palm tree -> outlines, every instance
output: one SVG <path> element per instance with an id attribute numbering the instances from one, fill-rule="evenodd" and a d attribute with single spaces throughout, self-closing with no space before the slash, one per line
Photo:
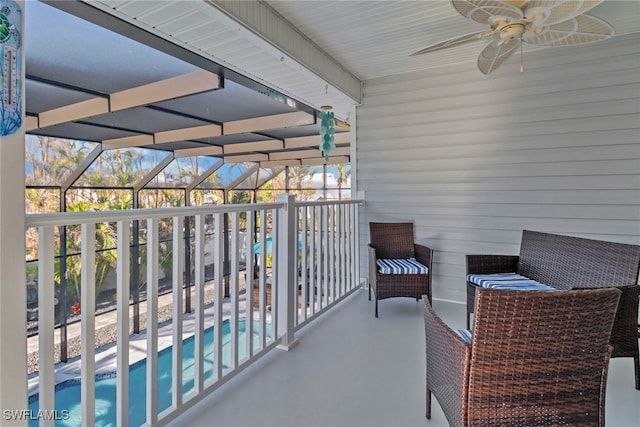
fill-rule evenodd
<path id="1" fill-rule="evenodd" d="M 310 197 L 303 197 L 306 195 L 308 196 L 310 192 L 303 190 L 312 190 L 313 186 L 311 183 L 311 178 L 317 168 L 310 166 L 296 166 L 289 168 L 290 188 L 298 199 L 306 199 Z"/>
<path id="2" fill-rule="evenodd" d="M 351 171 L 350 167 L 345 169 L 345 165 L 339 164 L 341 165 L 336 165 L 336 168 L 338 172 L 338 176 L 336 177 L 336 181 L 338 188 L 338 194 L 340 201 L 342 198 L 342 186 L 346 183 L 347 183 L 349 176 L 350 178 Z"/>

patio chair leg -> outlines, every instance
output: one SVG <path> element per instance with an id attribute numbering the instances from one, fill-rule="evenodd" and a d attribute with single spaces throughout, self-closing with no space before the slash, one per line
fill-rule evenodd
<path id="1" fill-rule="evenodd" d="M 375 302 L 375 317 L 378 318 L 378 300 L 376 297 Z"/>
<path id="2" fill-rule="evenodd" d="M 371 285 L 369 282 L 368 291 L 368 298 L 370 302 L 371 300 Z"/>
<path id="3" fill-rule="evenodd" d="M 431 419 L 431 393 L 430 389 L 427 388 L 426 393 L 426 417 L 427 419 Z"/>

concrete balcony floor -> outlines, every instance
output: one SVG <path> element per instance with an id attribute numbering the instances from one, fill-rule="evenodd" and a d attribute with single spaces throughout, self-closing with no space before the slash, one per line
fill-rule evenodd
<path id="1" fill-rule="evenodd" d="M 171 426 L 271 426 L 286 427 L 318 426 L 408 427 L 412 426 L 441 427 L 449 426 L 434 398 L 431 421 L 425 418 L 425 357 L 422 303 L 408 298 L 387 299 L 379 303 L 380 318 L 374 319 L 374 303 L 368 301 L 366 291 L 358 291 L 298 333 L 299 344 L 289 351 L 274 351 L 224 385 L 173 422 Z M 611 359 L 609 372 L 606 407 L 606 425 L 614 427 L 637 427 L 640 419 L 640 391 L 634 389 L 632 358 Z M 434 308 L 451 327 L 460 328 L 464 327 L 465 305 L 434 301 Z"/>

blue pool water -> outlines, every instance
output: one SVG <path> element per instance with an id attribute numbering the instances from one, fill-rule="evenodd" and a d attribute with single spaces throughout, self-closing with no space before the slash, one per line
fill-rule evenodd
<path id="1" fill-rule="evenodd" d="M 81 426 L 81 387 L 79 379 L 66 381 L 56 386 L 55 401 L 57 419 L 56 426 Z M 129 381 L 129 419 L 131 427 L 142 425 L 146 420 L 146 358 L 130 366 Z M 116 426 L 116 372 L 96 377 L 95 390 L 96 426 Z M 158 408 L 160 413 L 171 405 L 172 397 L 171 387 L 172 377 L 171 373 L 172 357 L 171 346 L 159 352 L 158 359 Z M 192 336 L 183 341 L 183 396 L 194 390 L 194 337 Z M 213 364 L 211 358 L 214 346 L 213 326 L 204 331 L 204 377 L 205 381 L 213 376 Z M 223 351 L 222 360 L 224 368 L 228 367 L 230 359 L 230 324 L 226 320 L 223 324 Z M 239 359 L 246 357 L 246 326 L 244 320 L 239 320 Z M 254 349 L 259 346 L 258 321 L 254 321 L 253 335 Z M 38 401 L 35 400 L 28 405 L 33 418 L 37 418 Z M 38 419 L 31 419 L 30 426 L 38 427 Z M 267 330 L 267 340 L 270 339 L 270 329 L 268 325 Z"/>

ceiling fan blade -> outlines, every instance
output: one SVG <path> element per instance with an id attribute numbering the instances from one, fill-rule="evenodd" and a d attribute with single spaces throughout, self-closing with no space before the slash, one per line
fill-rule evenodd
<path id="1" fill-rule="evenodd" d="M 542 10 L 547 18 L 540 24 L 546 26 L 555 24 L 569 20 L 586 12 L 604 1 L 605 0 L 527 0 L 522 6 L 525 16 L 530 16 L 534 10 Z"/>
<path id="2" fill-rule="evenodd" d="M 611 37 L 614 33 L 614 28 L 605 21 L 592 15 L 585 14 L 577 16 L 572 19 L 547 27 L 541 34 L 537 35 L 530 33 L 526 33 L 523 37 L 524 42 L 538 45 L 549 46 L 561 46 L 581 44 L 595 42 L 605 40 Z"/>
<path id="3" fill-rule="evenodd" d="M 478 69 L 484 74 L 488 74 L 495 70 L 511 56 L 519 45 L 520 41 L 519 39 L 510 40 L 501 45 L 499 38 L 490 43 L 483 49 L 478 58 Z"/>
<path id="4" fill-rule="evenodd" d="M 577 12 L 577 16 L 578 15 L 584 14 L 586 12 L 587 12 L 596 6 L 602 3 L 605 0 L 583 0 L 583 4 L 582 5 Z"/>
<path id="5" fill-rule="evenodd" d="M 475 41 L 480 40 L 485 33 L 486 32 L 476 32 L 453 38 L 431 45 L 425 48 L 411 54 L 411 56 L 415 56 L 420 55 L 431 52 L 456 46 Z"/>
<path id="6" fill-rule="evenodd" d="M 479 23 L 490 25 L 492 18 L 498 16 L 510 18 L 517 20 L 523 18 L 523 13 L 521 9 L 511 4 L 504 0 L 452 0 L 452 4 L 459 13 L 466 18 L 471 19 Z"/>

